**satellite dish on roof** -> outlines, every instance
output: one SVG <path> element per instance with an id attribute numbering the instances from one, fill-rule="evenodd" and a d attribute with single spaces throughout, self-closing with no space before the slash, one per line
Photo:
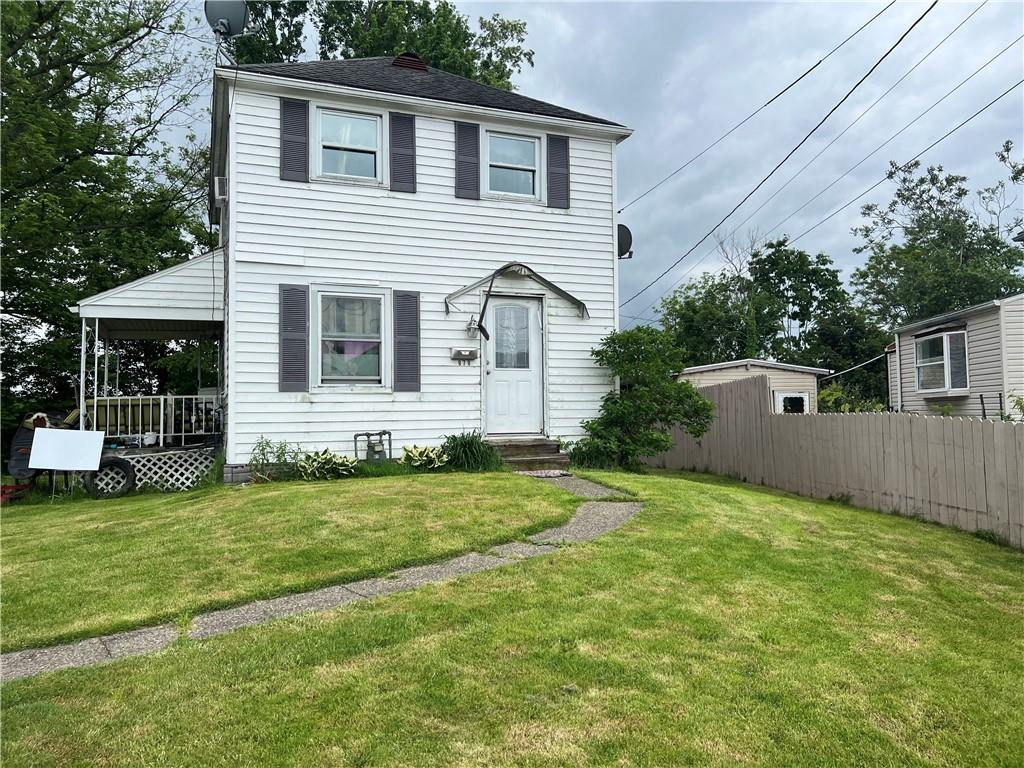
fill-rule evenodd
<path id="1" fill-rule="evenodd" d="M 617 226 L 618 259 L 632 259 L 632 234 L 628 227 L 620 223 Z"/>
<path id="2" fill-rule="evenodd" d="M 205 0 L 204 7 L 205 17 L 218 40 L 235 36 L 243 33 L 248 17 L 248 9 L 245 0 Z"/>

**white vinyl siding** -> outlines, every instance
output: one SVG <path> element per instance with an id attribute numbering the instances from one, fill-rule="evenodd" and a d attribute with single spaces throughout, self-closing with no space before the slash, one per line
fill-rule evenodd
<path id="1" fill-rule="evenodd" d="M 904 412 L 933 413 L 947 404 L 952 406 L 956 416 L 982 416 L 981 396 L 984 396 L 985 415 L 993 417 L 998 415 L 999 397 L 1003 387 L 1003 369 L 1001 348 L 999 307 L 993 307 L 958 321 L 966 324 L 968 360 L 969 387 L 957 393 L 932 395 L 920 392 L 917 387 L 915 361 L 917 341 L 913 332 L 900 333 L 899 349 L 900 357 L 900 378 Z"/>
<path id="2" fill-rule="evenodd" d="M 224 272 L 223 251 L 219 249 L 89 298 L 81 304 L 89 317 L 134 318 L 155 318 L 171 313 L 171 317 L 184 320 L 219 321 L 223 319 L 223 278 Z"/>
<path id="3" fill-rule="evenodd" d="M 1024 396 L 1024 293 L 1006 300 L 1002 306 L 1002 327 L 1005 355 L 1005 382 L 1004 387 L 1007 398 L 1007 411 L 1011 412 L 1009 399 L 1011 395 Z M 1021 419 L 1020 412 L 1014 412 L 1016 418 Z"/>
<path id="4" fill-rule="evenodd" d="M 397 453 L 406 443 L 438 444 L 446 434 L 482 428 L 482 372 L 479 362 L 461 366 L 449 358 L 451 348 L 480 345 L 465 332 L 471 316 L 479 314 L 479 293 L 460 298 L 457 311 L 445 316 L 443 297 L 511 261 L 522 261 L 586 303 L 592 317 L 581 320 L 576 307 L 552 294 L 545 296 L 546 432 L 570 440 L 581 436 L 580 421 L 594 417 L 613 382 L 589 354 L 614 327 L 613 140 L 570 137 L 572 211 L 546 209 L 534 202 L 455 199 L 454 121 L 417 113 L 417 193 L 400 195 L 372 185 L 287 182 L 278 178 L 278 96 L 239 89 L 234 100 L 235 137 L 235 210 L 230 307 L 232 411 L 227 440 L 227 463 L 245 463 L 258 436 L 352 454 L 352 433 L 390 429 Z M 308 393 L 277 392 L 277 307 L 279 283 L 420 291 L 421 351 L 421 392 L 348 392 L 321 386 Z M 496 282 L 495 291 L 544 293 L 535 282 L 507 276 Z M 350 112 L 350 104 L 330 105 Z"/>

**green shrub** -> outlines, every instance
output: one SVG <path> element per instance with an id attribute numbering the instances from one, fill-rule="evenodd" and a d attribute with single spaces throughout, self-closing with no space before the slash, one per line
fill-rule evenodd
<path id="1" fill-rule="evenodd" d="M 405 447 L 403 451 L 402 462 L 410 466 L 429 471 L 441 469 L 448 463 L 448 457 L 442 447 L 412 446 Z"/>
<path id="2" fill-rule="evenodd" d="M 579 468 L 602 469 L 610 469 L 615 467 L 617 452 L 614 447 L 597 438 L 591 437 L 585 437 L 577 441 L 565 444 L 563 449 L 567 454 L 572 465 Z"/>
<path id="3" fill-rule="evenodd" d="M 682 351 L 674 344 L 671 333 L 641 325 L 632 329 L 611 333 L 592 354 L 596 361 L 620 379 L 620 389 L 604 396 L 600 416 L 582 424 L 589 437 L 580 441 L 583 445 L 577 451 L 581 459 L 595 461 L 608 459 L 615 465 L 634 471 L 643 468 L 641 458 L 666 452 L 673 446 L 672 428 L 678 426 L 697 439 L 706 432 L 714 419 L 714 405 L 702 396 L 688 382 L 678 381 L 674 375 L 685 367 Z"/>
<path id="4" fill-rule="evenodd" d="M 884 404 L 880 401 L 861 398 L 854 393 L 843 388 L 839 382 L 834 382 L 820 389 L 818 396 L 818 412 L 828 413 L 882 412 L 885 408 Z"/>
<path id="5" fill-rule="evenodd" d="M 357 461 L 352 458 L 334 453 L 327 449 L 317 452 L 309 453 L 296 463 L 299 476 L 304 480 L 328 480 L 339 479 L 353 474 Z"/>
<path id="6" fill-rule="evenodd" d="M 475 472 L 494 471 L 501 469 L 503 465 L 502 459 L 496 448 L 491 444 L 484 441 L 480 433 L 476 431 L 446 436 L 442 449 L 448 457 L 448 468 L 459 471 Z"/>
<path id="7" fill-rule="evenodd" d="M 282 440 L 276 443 L 261 435 L 254 444 L 248 465 L 252 479 L 256 482 L 265 482 L 294 479 L 298 476 L 297 464 L 301 457 L 301 451 Z"/>

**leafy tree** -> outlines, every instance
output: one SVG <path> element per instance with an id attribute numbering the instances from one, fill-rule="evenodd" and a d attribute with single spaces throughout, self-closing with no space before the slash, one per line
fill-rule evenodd
<path id="1" fill-rule="evenodd" d="M 866 264 L 854 272 L 852 281 L 859 298 L 883 326 L 891 328 L 905 322 L 958 309 L 1024 290 L 1024 249 L 1006 240 L 1006 236 L 1021 224 L 1018 216 L 1003 223 L 1004 206 L 999 202 L 1005 189 L 1002 182 L 978 193 L 981 210 L 967 204 L 969 193 L 966 177 L 945 172 L 941 165 L 929 167 L 919 176 L 919 162 L 902 166 L 892 163 L 889 176 L 897 181 L 897 191 L 887 205 L 869 204 L 861 209 L 866 222 L 853 231 L 865 241 L 856 251 L 868 253 Z M 1012 144 L 1007 142 L 997 156 L 1009 166 L 1011 181 L 1022 177 L 1024 170 L 1010 159 Z"/>
<path id="2" fill-rule="evenodd" d="M 232 56 L 238 64 L 292 62 L 300 59 L 304 51 L 304 21 L 310 6 L 305 0 L 247 0 L 249 15 L 246 34 L 230 39 L 227 45 Z"/>
<path id="3" fill-rule="evenodd" d="M 532 66 L 534 51 L 525 47 L 526 23 L 520 20 L 504 18 L 498 14 L 479 19 L 480 32 L 470 30 L 468 17 L 460 13 L 449 0 L 399 2 L 392 0 L 317 0 L 313 6 L 312 15 L 319 34 L 318 52 L 321 59 L 399 55 L 407 51 L 417 52 L 430 66 L 500 88 L 513 89 L 511 78 L 526 65 Z"/>
<path id="4" fill-rule="evenodd" d="M 843 305 L 847 299 L 839 274 L 830 257 L 821 253 L 813 256 L 802 250 L 790 247 L 787 238 L 766 243 L 752 254 L 748 266 L 752 294 L 763 297 L 762 302 L 778 315 L 773 319 L 775 327 L 782 326 L 782 332 L 770 341 L 769 350 L 772 355 L 780 359 L 797 354 L 802 350 L 805 333 L 814 326 L 816 319 Z"/>
<path id="5" fill-rule="evenodd" d="M 610 334 L 593 353 L 594 359 L 619 379 L 620 389 L 604 396 L 600 416 L 582 424 L 588 436 L 573 446 L 570 454 L 575 463 L 596 466 L 614 465 L 632 469 L 639 469 L 641 457 L 656 455 L 672 448 L 672 427 L 677 425 L 696 438 L 702 436 L 712 424 L 714 405 L 701 396 L 691 384 L 675 380 L 675 374 L 682 369 L 684 355 L 669 332 L 643 326 Z"/>
<path id="6" fill-rule="evenodd" d="M 196 98 L 207 77 L 207 68 L 189 54 L 186 0 L 121 0 L 103 4 L 62 2 L 6 3 L 2 16 L 2 209 L 0 213 L 4 250 L 2 266 L 4 373 L 2 385 L 3 421 L 6 434 L 23 410 L 74 404 L 77 381 L 78 320 L 67 308 L 82 298 L 181 261 L 209 240 L 202 218 L 207 168 L 205 152 L 190 142 L 177 151 L 165 140 L 169 130 L 183 130 L 197 119 Z M 167 344 L 139 343 L 131 346 L 141 356 L 122 372 L 122 383 L 143 388 L 153 387 L 161 375 L 151 364 L 167 352 Z"/>
<path id="7" fill-rule="evenodd" d="M 828 368 L 837 372 L 844 371 L 881 355 L 885 347 L 893 338 L 879 326 L 864 308 L 856 306 L 844 292 L 843 298 L 816 319 L 812 328 L 804 335 L 801 348 L 780 359 L 786 362 Z M 841 386 L 847 410 L 875 410 L 873 403 L 886 403 L 888 395 L 888 383 L 885 356 L 831 381 Z"/>
<path id="8" fill-rule="evenodd" d="M 705 273 L 698 279 L 687 283 L 662 301 L 660 312 L 661 324 L 671 335 L 677 347 L 686 351 L 686 365 L 699 365 L 736 359 L 760 357 L 768 354 L 781 328 L 777 300 L 756 290 L 750 278 L 744 275 L 720 275 Z"/>

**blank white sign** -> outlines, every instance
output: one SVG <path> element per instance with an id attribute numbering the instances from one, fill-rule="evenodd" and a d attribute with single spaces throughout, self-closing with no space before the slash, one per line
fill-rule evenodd
<path id="1" fill-rule="evenodd" d="M 90 431 L 37 428 L 33 440 L 29 464 L 29 468 L 63 471 L 97 471 L 103 447 L 104 431 Z"/>

